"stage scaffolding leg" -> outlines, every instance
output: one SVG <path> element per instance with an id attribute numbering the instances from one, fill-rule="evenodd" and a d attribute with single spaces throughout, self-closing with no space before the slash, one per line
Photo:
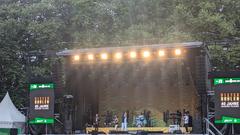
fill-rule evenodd
<path id="1" fill-rule="evenodd" d="M 47 135 L 47 125 L 46 123 L 45 130 L 46 135 Z"/>
<path id="2" fill-rule="evenodd" d="M 234 128 L 234 124 L 230 125 L 232 126 L 232 130 L 230 131 L 232 131 L 232 135 L 236 134 L 235 133 Z"/>
<path id="3" fill-rule="evenodd" d="M 209 101 L 208 97 L 209 98 L 207 95 L 207 119 L 209 120 L 209 102 L 208 101 Z M 209 135 L 209 124 L 210 123 L 206 122 L 206 134 Z"/>

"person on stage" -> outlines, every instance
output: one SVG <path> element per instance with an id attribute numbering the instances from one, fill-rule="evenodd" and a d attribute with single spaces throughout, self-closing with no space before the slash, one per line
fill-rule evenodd
<path id="1" fill-rule="evenodd" d="M 185 112 L 183 118 L 184 126 L 186 130 L 187 134 L 188 133 L 189 119 L 189 113 L 187 112 Z"/>
<path id="2" fill-rule="evenodd" d="M 122 130 L 127 131 L 127 123 L 128 119 L 127 121 L 128 115 L 127 117 L 127 112 L 124 112 L 122 115 L 122 128 L 121 126 Z"/>
<path id="3" fill-rule="evenodd" d="M 98 114 L 96 114 L 94 123 L 95 131 L 99 131 L 98 130 L 100 119 Z"/>
<path id="4" fill-rule="evenodd" d="M 181 123 L 182 113 L 178 110 L 177 110 L 176 115 L 177 119 L 177 123 L 175 124 L 180 125 L 181 125 Z"/>
<path id="5" fill-rule="evenodd" d="M 116 115 L 114 115 L 113 121 L 115 130 L 117 130 L 118 126 L 118 121 L 119 123 L 118 116 Z"/>

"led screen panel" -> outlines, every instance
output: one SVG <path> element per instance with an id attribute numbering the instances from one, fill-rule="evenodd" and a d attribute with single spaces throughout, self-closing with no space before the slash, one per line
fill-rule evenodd
<path id="1" fill-rule="evenodd" d="M 49 124 L 54 123 L 54 84 L 52 83 L 47 83 L 43 84 L 30 84 L 30 89 L 29 87 L 30 93 L 30 110 L 29 119 L 30 119 L 29 123 L 32 124 Z"/>
<path id="2" fill-rule="evenodd" d="M 224 84 L 222 85 L 231 84 L 240 84 L 240 78 L 214 78 L 214 85 L 215 85 Z"/>
<path id="3" fill-rule="evenodd" d="M 240 123 L 240 85 L 238 84 L 220 84 L 215 86 L 215 123 L 232 123 L 237 124 L 235 123 Z"/>

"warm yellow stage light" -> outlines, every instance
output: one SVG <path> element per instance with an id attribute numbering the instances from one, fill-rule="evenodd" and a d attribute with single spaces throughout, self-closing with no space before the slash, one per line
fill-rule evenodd
<path id="1" fill-rule="evenodd" d="M 80 60 L 80 56 L 78 55 L 76 55 L 73 57 L 74 61 L 79 61 Z"/>
<path id="2" fill-rule="evenodd" d="M 114 57 L 117 59 L 121 59 L 122 57 L 122 53 L 120 52 L 116 52 L 118 53 L 115 53 Z"/>
<path id="3" fill-rule="evenodd" d="M 106 53 L 102 53 L 101 55 L 101 59 L 105 60 L 108 59 L 108 54 Z"/>
<path id="4" fill-rule="evenodd" d="M 92 54 L 88 54 L 87 56 L 88 60 L 94 60 L 94 55 Z"/>
<path id="5" fill-rule="evenodd" d="M 150 57 L 150 52 L 148 51 L 144 51 L 143 53 L 143 57 L 146 58 Z"/>
<path id="6" fill-rule="evenodd" d="M 179 55 L 183 54 L 182 53 L 181 49 L 175 49 L 175 55 L 179 56 Z"/>
<path id="7" fill-rule="evenodd" d="M 161 57 L 165 56 L 165 51 L 161 50 L 159 50 L 158 53 L 159 56 Z"/>
<path id="8" fill-rule="evenodd" d="M 137 57 L 137 53 L 135 51 L 131 51 L 130 54 L 130 58 L 134 58 L 133 59 Z"/>

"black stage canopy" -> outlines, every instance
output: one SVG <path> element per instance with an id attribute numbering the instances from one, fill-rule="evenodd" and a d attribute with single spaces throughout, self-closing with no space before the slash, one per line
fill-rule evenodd
<path id="1" fill-rule="evenodd" d="M 134 110 L 140 110 L 144 107 L 152 109 L 152 115 L 156 116 L 157 120 L 162 122 L 162 113 L 168 109 L 175 112 L 178 108 L 182 111 L 184 107 L 192 110 L 191 113 L 198 113 L 200 116 L 205 117 L 206 113 L 205 107 L 206 103 L 205 97 L 207 89 L 209 89 L 208 76 L 208 72 L 210 69 L 208 50 L 202 42 L 187 42 L 185 43 L 155 44 L 151 45 L 133 46 L 127 46 L 92 48 L 85 48 L 59 51 L 56 55 L 64 57 L 63 66 L 64 67 L 65 87 L 63 94 L 70 94 L 74 96 L 73 103 L 73 127 L 75 130 L 84 128 L 86 122 L 93 121 L 93 118 L 96 113 L 100 113 L 100 115 L 108 109 L 120 113 L 125 109 L 127 109 L 134 114 Z M 122 52 L 123 54 L 127 54 L 133 50 L 135 51 L 141 60 L 137 59 L 131 61 L 129 55 L 123 55 L 124 58 L 120 64 L 114 63 L 114 60 L 106 63 L 99 57 L 103 52 L 109 55 L 109 60 L 111 60 L 116 52 Z M 82 62 L 81 56 L 85 56 L 89 54 L 90 53 L 97 57 L 93 63 Z M 167 54 L 171 52 L 171 57 L 169 60 L 167 57 L 163 60 L 160 59 L 157 50 L 165 50 Z M 142 53 L 143 50 L 148 50 L 153 56 L 150 61 L 145 62 Z M 174 51 L 177 55 L 176 49 L 182 50 L 182 57 L 176 57 Z M 201 124 L 201 119 L 194 114 L 194 120 L 200 120 Z M 196 125 L 196 128 L 200 128 L 204 125 Z M 77 64 L 73 62 L 73 58 L 76 58 Z M 73 57 L 77 55 L 79 55 L 79 57 Z"/>

